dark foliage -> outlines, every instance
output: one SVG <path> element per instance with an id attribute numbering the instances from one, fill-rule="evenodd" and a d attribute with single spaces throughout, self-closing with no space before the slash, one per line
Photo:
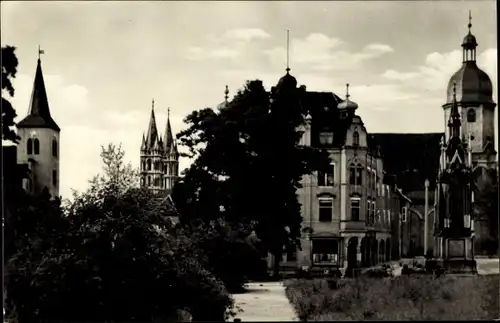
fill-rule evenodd
<path id="1" fill-rule="evenodd" d="M 302 89 L 290 88 L 272 94 L 272 100 L 260 81 L 250 81 L 235 97 L 229 104 L 218 111 L 207 109 L 193 112 L 185 120 L 189 127 L 178 135 L 181 144 L 189 149 L 189 154 L 197 159 L 186 172 L 182 182 L 175 186 L 173 196 L 185 223 L 201 217 L 205 221 L 223 218 L 229 222 L 256 223 L 255 231 L 266 249 L 280 258 L 285 246 L 298 246 L 302 219 L 296 193 L 303 175 L 308 174 L 317 169 L 327 169 L 328 157 L 326 153 L 312 148 L 298 145 L 302 132 L 297 129 L 304 124 L 304 117 L 307 113 L 301 102 Z"/>
<path id="2" fill-rule="evenodd" d="M 15 249 L 7 264 L 8 316 L 15 322 L 98 322 L 111 321 L 144 322 L 154 320 L 176 320 L 179 310 L 187 310 L 194 320 L 223 320 L 232 306 L 232 300 L 223 283 L 204 267 L 202 257 L 197 246 L 181 228 L 172 224 L 163 199 L 156 198 L 149 191 L 130 187 L 126 190 L 116 188 L 122 179 L 106 175 L 98 180 L 94 180 L 88 192 L 75 195 L 74 201 L 63 211 L 59 201 L 51 201 L 48 194 L 26 199 L 25 206 L 19 206 L 11 223 L 15 229 Z"/>
<path id="3" fill-rule="evenodd" d="M 13 97 L 15 92 L 12 82 L 12 78 L 15 78 L 17 72 L 18 60 L 15 54 L 15 47 L 9 46 L 4 46 L 1 50 L 2 78 L 1 80 L 2 86 L 1 102 L 2 110 L 1 120 L 2 130 L 2 139 L 14 142 L 17 142 L 19 138 L 13 129 L 11 129 L 15 124 L 14 120 L 17 115 L 15 110 L 11 103 L 5 98 L 6 93 L 11 97 Z"/>

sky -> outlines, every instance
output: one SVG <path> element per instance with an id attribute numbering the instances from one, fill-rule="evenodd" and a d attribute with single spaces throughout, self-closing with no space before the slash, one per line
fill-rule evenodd
<path id="1" fill-rule="evenodd" d="M 14 81 L 15 95 L 11 100 L 19 115 L 17 122 L 26 116 L 35 73 L 39 44 L 45 52 L 41 59 L 52 116 L 61 128 L 60 193 L 64 198 L 70 198 L 72 188 L 80 192 L 88 187 L 88 180 L 101 171 L 100 148 L 111 142 L 122 145 L 126 152 L 125 158 L 135 166 L 139 166 L 139 155 L 142 136 L 148 125 L 153 97 L 159 131 L 163 134 L 169 107 L 173 132 L 186 128 L 182 119 L 192 111 L 215 106 L 224 100 L 224 88 L 228 85 L 231 97 L 247 80 L 260 79 L 268 89 L 284 75 L 286 66 L 286 29 L 290 30 L 290 60 L 291 74 L 310 91 L 330 91 L 344 98 L 346 83 L 350 83 L 351 99 L 359 104 L 358 113 L 362 118 L 369 132 L 444 132 L 444 114 L 441 106 L 445 103 L 448 80 L 461 66 L 461 42 L 467 31 L 469 10 L 472 10 L 472 31 L 479 43 L 477 63 L 493 80 L 496 102 L 497 82 L 496 8 L 494 1 L 469 1 L 372 1 L 288 2 L 284 1 L 214 2 L 65 1 L 1 2 L 1 43 L 17 47 L 16 53 L 19 60 L 18 73 Z M 189 160 L 181 159 L 181 170 L 189 165 Z"/>

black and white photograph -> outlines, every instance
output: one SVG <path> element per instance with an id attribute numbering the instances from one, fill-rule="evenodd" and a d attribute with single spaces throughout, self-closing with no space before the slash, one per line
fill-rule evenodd
<path id="1" fill-rule="evenodd" d="M 500 320 L 498 109 L 497 1 L 128 1 L 4 1 L 0 2 L 2 79 L 1 116 L 2 305 L 4 323 L 122 323 L 300 321 L 351 321 Z"/>

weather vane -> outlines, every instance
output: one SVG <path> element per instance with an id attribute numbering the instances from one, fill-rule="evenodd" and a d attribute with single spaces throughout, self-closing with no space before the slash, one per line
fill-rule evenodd
<path id="1" fill-rule="evenodd" d="M 46 53 L 44 51 L 44 50 L 41 49 L 40 45 L 38 45 L 38 60 L 40 60 L 41 55 Z"/>

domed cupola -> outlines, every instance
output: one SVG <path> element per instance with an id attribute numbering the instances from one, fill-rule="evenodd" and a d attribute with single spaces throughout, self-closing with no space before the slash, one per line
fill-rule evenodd
<path id="1" fill-rule="evenodd" d="M 350 98 L 349 91 L 349 84 L 346 84 L 346 98 L 345 100 L 338 104 L 337 108 L 340 112 L 341 116 L 349 114 L 353 114 L 356 109 L 358 108 L 358 104 L 357 104 L 349 99 Z"/>
<path id="2" fill-rule="evenodd" d="M 226 108 L 228 105 L 228 97 L 229 92 L 228 85 L 226 85 L 224 93 L 226 95 L 224 96 L 225 100 L 221 103 L 217 105 L 217 109 L 220 110 Z"/>
<path id="3" fill-rule="evenodd" d="M 471 16 L 469 11 L 469 16 L 468 33 L 463 40 L 462 46 L 463 50 L 463 62 L 462 66 L 451 78 L 448 85 L 447 94 L 447 104 L 453 103 L 453 90 L 455 82 L 456 84 L 456 100 L 460 103 L 470 103 L 474 104 L 483 103 L 493 103 L 493 88 L 492 83 L 488 75 L 477 66 L 476 61 L 476 49 L 478 45 L 475 37 L 471 32 Z"/>

